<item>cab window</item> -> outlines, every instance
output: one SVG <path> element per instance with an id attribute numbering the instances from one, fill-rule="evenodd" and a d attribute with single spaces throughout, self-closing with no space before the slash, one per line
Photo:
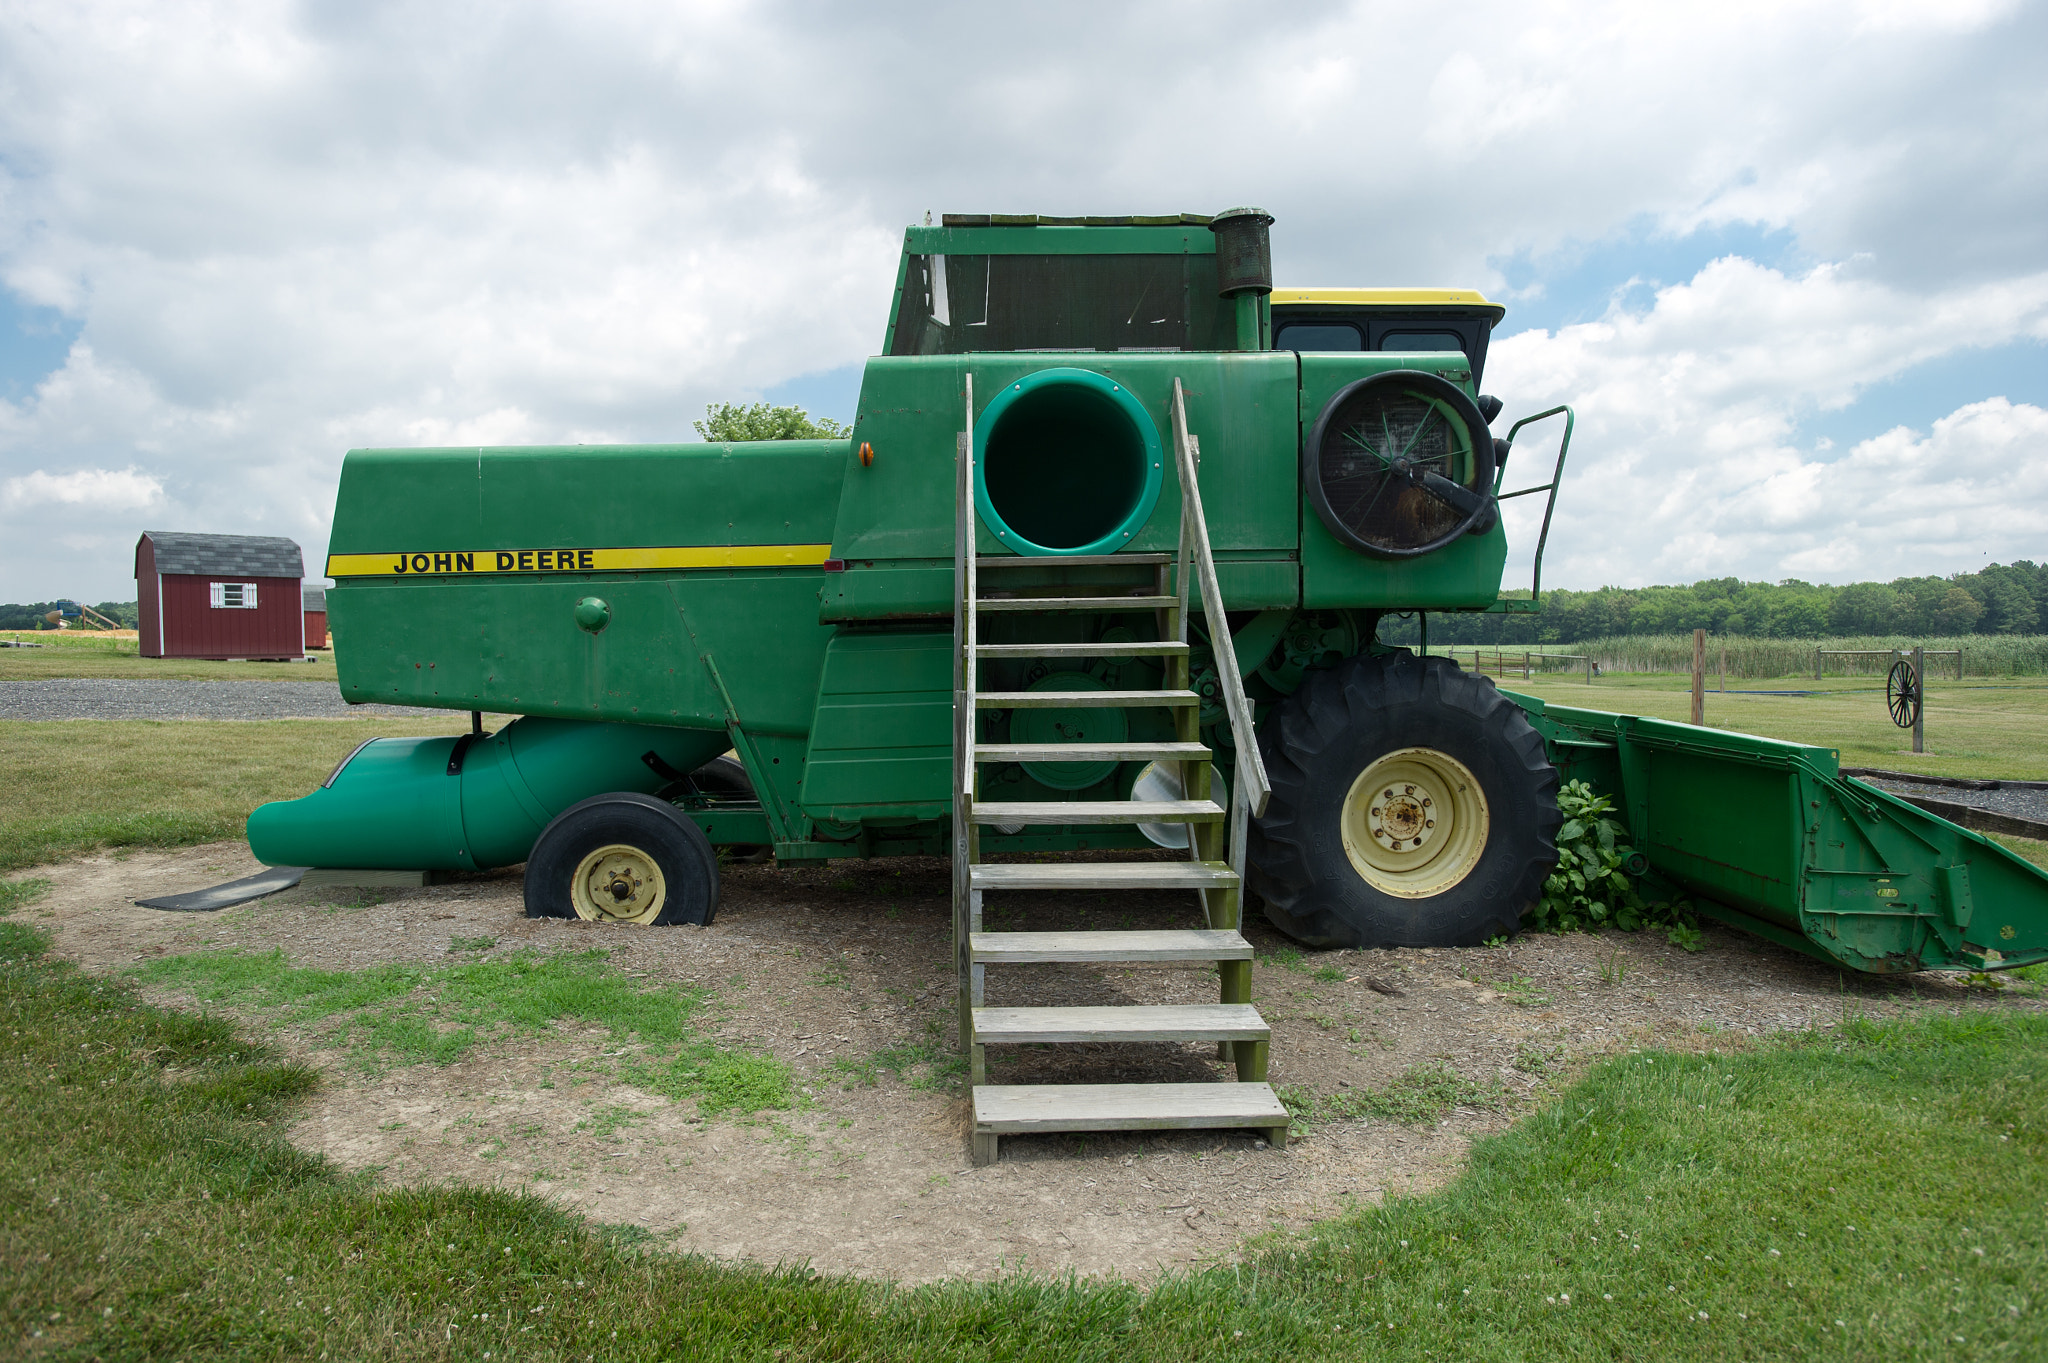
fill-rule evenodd
<path id="1" fill-rule="evenodd" d="M 1357 327 L 1340 323 L 1295 323 L 1279 326 L 1273 344 L 1275 350 L 1305 352 L 1362 351 L 1364 347 L 1363 335 Z"/>
<path id="2" fill-rule="evenodd" d="M 1433 352 L 1438 351 L 1465 351 L 1464 341 L 1457 333 L 1413 330 L 1409 331 L 1389 331 L 1381 334 L 1379 349 L 1385 351 Z"/>

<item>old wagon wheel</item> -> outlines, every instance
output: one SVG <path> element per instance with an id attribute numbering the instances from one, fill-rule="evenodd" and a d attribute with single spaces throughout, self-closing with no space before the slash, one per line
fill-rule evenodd
<path id="1" fill-rule="evenodd" d="M 1918 681 L 1911 662 L 1903 659 L 1894 664 L 1889 673 L 1886 688 L 1888 705 L 1893 722 L 1902 729 L 1911 729 L 1919 718 L 1920 700 Z"/>

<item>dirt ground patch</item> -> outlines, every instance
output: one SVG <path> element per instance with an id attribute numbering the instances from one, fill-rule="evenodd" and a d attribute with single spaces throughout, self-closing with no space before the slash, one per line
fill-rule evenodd
<path id="1" fill-rule="evenodd" d="M 1259 1233 L 1294 1230 L 1355 1203 L 1438 1186 L 1458 1171 L 1472 1138 L 1503 1126 L 1593 1057 L 1643 1044 L 1725 1048 L 1771 1030 L 1833 1025 L 1852 1010 L 1879 1017 L 1913 1007 L 2042 1006 L 1935 975 L 1858 978 L 1759 940 L 1710 928 L 1704 951 L 1687 955 L 1652 934 L 1524 938 L 1503 949 L 1305 953 L 1257 922 L 1254 998 L 1274 1027 L 1272 1080 L 1326 1097 L 1377 1090 L 1418 1065 L 1439 1061 L 1500 1101 L 1461 1108 L 1422 1130 L 1379 1119 L 1320 1122 L 1278 1152 L 1245 1133 L 1005 1138 L 999 1165 L 970 1168 L 952 1030 L 949 876 L 942 860 L 727 867 L 719 919 L 709 928 L 633 929 L 523 917 L 517 871 L 404 892 L 294 891 L 214 915 L 137 909 L 133 899 L 205 887 L 258 869 L 240 843 L 100 857 L 34 871 L 53 886 L 24 916 L 54 931 L 57 951 L 91 970 L 118 974 L 152 958 L 201 950 L 281 951 L 292 965 L 340 970 L 512 952 L 607 948 L 610 966 L 632 979 L 711 991 L 697 1025 L 707 1040 L 774 1054 L 794 1069 L 807 1103 L 751 1121 L 711 1117 L 624 1081 L 635 1047 L 600 1028 L 480 1045 L 453 1063 L 364 1070 L 319 1030 L 246 1019 L 328 1074 L 291 1133 L 303 1147 L 395 1183 L 456 1181 L 535 1190 L 601 1221 L 637 1225 L 675 1249 L 913 1281 L 1014 1270 L 1131 1276 L 1228 1257 Z M 1215 979 L 1206 968 L 1046 966 L 989 972 L 990 1003 L 1213 1002 Z M 1211 1053 L 1192 1046 L 1092 1046 L 998 1056 L 996 1079 L 1228 1078 Z M 1192 899 L 1164 893 L 1079 899 L 1023 894 L 991 899 L 991 928 L 1192 927 Z"/>

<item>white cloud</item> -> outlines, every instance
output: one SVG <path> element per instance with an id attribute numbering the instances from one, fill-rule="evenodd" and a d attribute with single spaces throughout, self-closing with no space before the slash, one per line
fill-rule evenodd
<path id="1" fill-rule="evenodd" d="M 1551 585 L 1639 584 L 1728 574 L 1769 581 L 1789 576 L 1831 581 L 1965 570 L 1992 560 L 2040 556 L 2048 511 L 2048 475 L 2034 456 L 2048 414 L 2001 397 L 1968 405 L 1935 422 L 1927 437 L 1901 428 L 1837 454 L 1829 441 L 1802 451 L 1793 444 L 1801 417 L 1850 403 L 1859 391 L 1933 355 L 2039 335 L 2048 313 L 2048 272 L 1924 298 L 1822 266 L 1796 278 L 1733 258 L 1714 262 L 1688 283 L 1663 290 L 1644 313 L 1617 311 L 1597 323 L 1507 337 L 1489 355 L 1488 382 L 1516 414 L 1562 398 L 1574 404 L 1580 417 L 1545 571 Z M 1508 519 L 1513 542 L 1532 544 L 1534 511 L 1519 504 Z M 1513 485 L 1540 480 L 1534 448 L 1511 462 Z"/>
<path id="2" fill-rule="evenodd" d="M 133 466 L 123 470 L 90 469 L 55 475 L 39 469 L 23 476 L 7 478 L 0 486 L 0 499 L 11 509 L 29 509 L 48 506 L 76 507 L 98 512 L 126 512 L 143 510 L 161 503 L 164 494 L 161 480 Z"/>
<path id="3" fill-rule="evenodd" d="M 1983 341 L 1961 322 L 1977 306 L 2009 333 L 2048 248 L 2048 94 L 2031 67 L 2048 36 L 2048 10 L 2004 4 L 1491 4 L 1455 7 L 1044 4 L 1028 12 L 890 3 L 844 8 L 596 0 L 430 6 L 287 6 L 244 0 L 171 8 L 105 0 L 21 0 L 0 17 L 0 284 L 83 325 L 66 367 L 0 411 L 0 478 L 48 470 L 145 468 L 162 482 L 151 520 L 170 527 L 291 534 L 319 559 L 342 450 L 363 443 L 678 439 L 704 405 L 860 359 L 878 346 L 901 226 L 928 208 L 1107 212 L 1269 206 L 1282 274 L 1303 283 L 1496 283 L 1486 263 L 1603 238 L 1645 219 L 1670 230 L 1747 219 L 1792 231 L 1807 259 L 1856 263 L 1781 282 L 1729 261 L 1647 313 L 1498 350 L 1493 369 L 1532 397 L 1584 400 L 1584 473 L 1615 479 L 1658 460 L 1654 478 L 1617 499 L 1569 484 L 1565 504 L 1689 504 L 1748 486 L 1684 469 L 1689 458 L 1781 460 L 1799 416 L 1928 356 Z M 125 590 L 126 552 L 57 552 L 13 503 L 0 507 L 0 599 Z M 1722 539 L 1682 536 L 1571 553 L 1572 573 L 1651 564 L 1676 576 L 1708 572 Z M 114 518 L 110 544 L 144 527 Z"/>

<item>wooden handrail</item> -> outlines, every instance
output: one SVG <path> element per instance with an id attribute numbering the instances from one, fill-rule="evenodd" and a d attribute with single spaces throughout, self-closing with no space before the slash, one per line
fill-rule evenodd
<path id="1" fill-rule="evenodd" d="M 1213 560 L 1197 478 L 1196 442 L 1188 431 L 1182 382 L 1176 377 L 1173 384 L 1172 418 L 1176 460 L 1183 505 L 1180 563 L 1185 564 L 1191 551 L 1197 574 L 1214 657 L 1242 778 L 1235 783 L 1252 818 L 1264 815 L 1271 793 L 1270 782 L 1258 749 L 1250 703 L 1244 691 Z M 1188 588 L 1185 569 L 1177 588 L 1184 602 Z M 1182 609 L 1182 641 L 1186 639 L 1186 611 Z"/>

